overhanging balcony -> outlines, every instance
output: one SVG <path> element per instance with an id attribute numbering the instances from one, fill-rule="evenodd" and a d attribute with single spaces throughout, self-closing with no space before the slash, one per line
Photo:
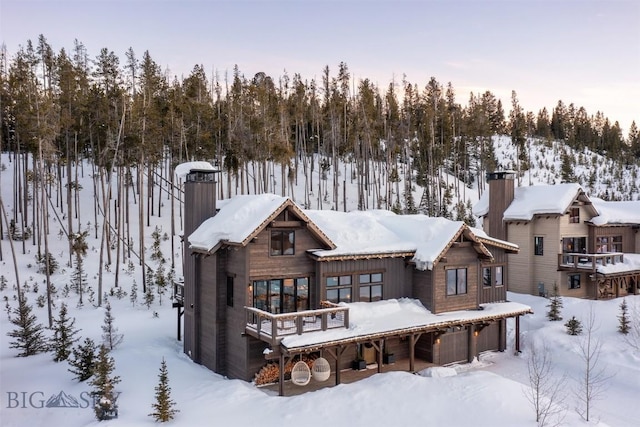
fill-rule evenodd
<path id="1" fill-rule="evenodd" d="M 275 314 L 251 307 L 245 307 L 246 319 L 245 333 L 275 346 L 287 335 L 301 334 L 339 328 L 349 328 L 349 308 L 326 302 L 322 304 L 328 308 L 288 313 Z"/>
<path id="2" fill-rule="evenodd" d="M 598 267 L 620 263 L 622 263 L 624 254 L 620 252 L 612 252 L 608 253 L 589 254 L 579 253 L 566 253 L 558 254 L 558 269 L 562 271 L 590 271 L 595 273 Z"/>

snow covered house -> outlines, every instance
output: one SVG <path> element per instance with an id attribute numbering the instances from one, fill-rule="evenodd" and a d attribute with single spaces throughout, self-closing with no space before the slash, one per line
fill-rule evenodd
<path id="1" fill-rule="evenodd" d="M 340 371 L 352 368 L 352 361 L 362 361 L 381 370 L 390 354 L 397 360 L 409 361 L 409 369 L 413 370 L 416 359 L 437 364 L 472 361 L 481 351 L 506 349 L 506 320 L 515 317 L 517 349 L 520 316 L 532 311 L 528 306 L 506 301 L 507 254 L 519 251 L 517 245 L 492 237 L 463 223 L 417 215 L 400 216 L 388 211 L 342 212 L 304 210 L 289 198 L 270 194 L 238 196 L 216 203 L 215 170 L 198 168 L 185 173 L 185 243 L 183 288 L 177 292 L 180 307 L 184 307 L 184 351 L 192 360 L 228 377 L 250 381 L 268 361 L 278 361 L 280 368 L 280 394 L 284 393 L 284 365 L 302 355 L 320 356 L 329 361 L 336 384 L 340 383 Z"/>
<path id="2" fill-rule="evenodd" d="M 640 202 L 609 202 L 589 197 L 578 183 L 515 187 L 515 171 L 502 171 L 487 174 L 489 188 L 474 207 L 474 213 L 483 218 L 483 228 L 490 236 L 516 243 L 520 249 L 517 254 L 508 255 L 509 291 L 538 295 L 550 295 L 557 284 L 559 295 L 598 299 L 624 296 L 639 293 L 640 269 L 640 233 Z"/>

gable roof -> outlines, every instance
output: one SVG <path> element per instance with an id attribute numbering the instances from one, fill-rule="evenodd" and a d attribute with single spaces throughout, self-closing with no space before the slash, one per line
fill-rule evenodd
<path id="1" fill-rule="evenodd" d="M 566 183 L 562 184 L 526 186 L 514 188 L 514 199 L 504 212 L 503 220 L 508 221 L 512 221 L 521 220 L 528 221 L 532 220 L 535 215 L 554 214 L 563 215 L 574 201 L 584 192 L 581 186 L 576 183 Z M 482 196 L 473 209 L 474 214 L 480 216 L 484 216 L 488 214 L 489 210 L 489 190 L 484 192 Z"/>
<path id="2" fill-rule="evenodd" d="M 329 210 L 303 210 L 289 198 L 270 194 L 237 196 L 222 202 L 218 213 L 201 224 L 187 239 L 193 249 L 206 252 L 215 251 L 222 244 L 245 246 L 286 208 L 291 209 L 301 218 L 323 246 L 307 250 L 309 254 L 318 260 L 325 261 L 336 259 L 357 259 L 377 257 L 410 257 L 417 269 L 423 270 L 432 268 L 461 236 L 474 243 L 473 248 L 479 253 L 491 259 L 492 255 L 484 243 L 517 251 L 517 245 L 488 237 L 482 230 L 473 230 L 461 221 L 453 221 L 443 218 L 435 218 L 420 214 L 410 215 L 398 215 L 390 211 L 380 210 L 341 212 Z"/>
<path id="3" fill-rule="evenodd" d="M 221 208 L 216 215 L 206 220 L 187 238 L 192 249 L 208 252 L 222 243 L 245 246 L 250 241 L 284 210 L 288 208 L 292 210 L 306 223 L 308 228 L 328 247 L 336 247 L 333 243 L 305 214 L 302 209 L 289 198 L 270 194 L 263 194 L 259 195 L 242 195 L 236 196 L 223 203 Z"/>
<path id="4" fill-rule="evenodd" d="M 597 198 L 593 198 L 592 201 L 598 215 L 589 220 L 592 224 L 600 226 L 607 225 L 635 225 L 640 224 L 640 201 L 607 201 Z"/>

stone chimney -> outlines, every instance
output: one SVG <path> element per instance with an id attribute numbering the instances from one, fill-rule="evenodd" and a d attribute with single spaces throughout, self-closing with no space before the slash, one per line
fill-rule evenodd
<path id="1" fill-rule="evenodd" d="M 503 221 L 503 216 L 505 211 L 514 199 L 515 183 L 516 172 L 512 171 L 486 172 L 486 178 L 489 185 L 489 210 L 487 216 L 489 223 L 489 227 L 484 230 L 492 237 L 503 240 L 507 240 L 507 228 Z"/>

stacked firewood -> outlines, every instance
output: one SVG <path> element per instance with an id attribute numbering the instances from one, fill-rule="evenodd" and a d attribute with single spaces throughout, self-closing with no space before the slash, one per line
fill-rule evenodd
<path id="1" fill-rule="evenodd" d="M 279 364 L 276 362 L 267 362 L 254 377 L 254 384 L 258 386 L 276 383 L 279 381 Z M 285 364 L 285 371 L 284 375 L 286 381 L 291 378 L 291 372 L 296 362 L 301 359 L 298 357 L 294 357 Z M 302 355 L 301 360 L 305 361 L 311 370 L 314 360 L 318 357 L 314 355 Z"/>

